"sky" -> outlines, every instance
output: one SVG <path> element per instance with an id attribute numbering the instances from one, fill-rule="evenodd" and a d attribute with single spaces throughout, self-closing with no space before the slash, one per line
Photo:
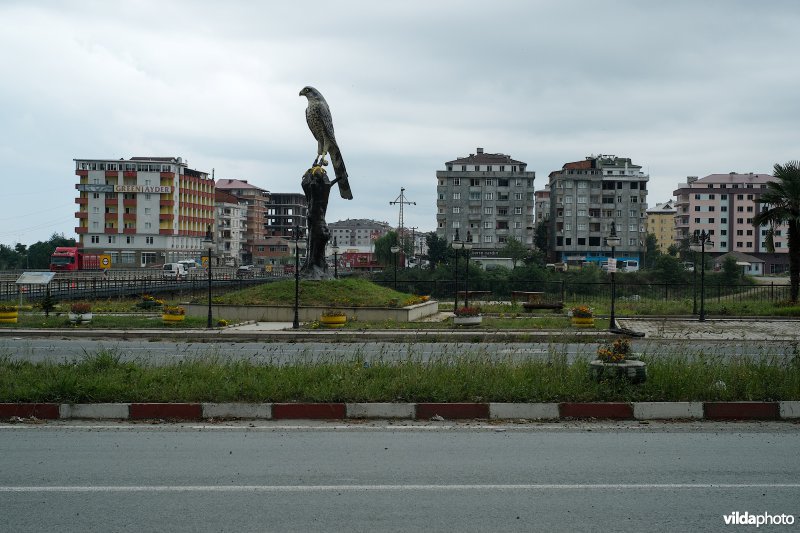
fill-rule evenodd
<path id="1" fill-rule="evenodd" d="M 223 178 L 242 179 L 273 192 L 300 192 L 300 178 L 316 157 L 316 144 L 305 123 L 306 99 L 298 95 L 305 85 L 315 86 L 327 99 L 355 198 L 350 202 L 332 194 L 327 214 L 328 222 L 361 217 L 398 224 L 399 207 L 390 205 L 405 187 L 405 226 L 428 232 L 436 227 L 436 170 L 445 170 L 445 162 L 477 152 L 506 153 L 536 172 L 535 188 L 543 188 L 551 171 L 595 153 L 628 157 L 650 175 L 648 206 L 668 200 L 685 177 L 734 172 L 772 173 L 774 164 L 800 159 L 800 37 L 800 2 L 771 0 L 677 1 L 526 0 L 460 1 L 208 1 L 0 0 L 0 159 L 3 185 L 0 218 L 0 244 L 33 243 L 57 233 L 76 237 L 74 158 L 182 157 L 190 167 Z"/>

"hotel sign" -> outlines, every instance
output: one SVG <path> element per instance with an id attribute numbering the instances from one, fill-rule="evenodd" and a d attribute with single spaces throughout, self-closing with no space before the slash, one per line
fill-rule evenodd
<path id="1" fill-rule="evenodd" d="M 131 185 L 114 185 L 114 192 L 119 193 L 141 193 L 164 194 L 170 194 L 173 190 L 173 186 L 153 186 Z"/>

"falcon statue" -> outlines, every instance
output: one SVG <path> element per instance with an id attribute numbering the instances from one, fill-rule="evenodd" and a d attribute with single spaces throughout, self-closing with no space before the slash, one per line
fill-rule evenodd
<path id="1" fill-rule="evenodd" d="M 311 168 L 321 165 L 328 165 L 324 155 L 329 154 L 332 162 L 341 197 L 349 200 L 353 198 L 349 184 L 347 171 L 335 138 L 333 123 L 329 107 L 321 93 L 313 87 L 307 86 L 300 91 L 299 95 L 307 97 L 308 103 L 306 111 L 306 119 L 310 130 L 318 143 L 318 154 Z"/>

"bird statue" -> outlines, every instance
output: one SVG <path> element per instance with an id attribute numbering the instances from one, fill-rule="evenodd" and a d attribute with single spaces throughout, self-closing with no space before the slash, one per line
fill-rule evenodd
<path id="1" fill-rule="evenodd" d="M 330 108 L 321 93 L 313 87 L 305 86 L 298 95 L 307 97 L 308 103 L 306 111 L 306 120 L 311 132 L 318 143 L 317 157 L 314 161 L 312 168 L 327 165 L 326 154 L 330 156 L 336 178 L 334 182 L 338 182 L 339 191 L 342 198 L 352 200 L 353 196 L 349 185 L 347 171 L 340 151 L 336 141 Z"/>

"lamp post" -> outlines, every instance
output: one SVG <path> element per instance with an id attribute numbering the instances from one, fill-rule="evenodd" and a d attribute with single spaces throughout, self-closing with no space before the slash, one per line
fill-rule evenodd
<path id="1" fill-rule="evenodd" d="M 397 269 L 398 255 L 397 255 L 400 250 L 400 246 L 396 244 L 391 246 L 390 251 L 392 252 L 394 260 L 394 290 L 397 291 Z"/>
<path id="2" fill-rule="evenodd" d="M 615 248 L 620 244 L 621 240 L 617 235 L 616 230 L 616 224 L 612 220 L 610 234 L 606 239 L 606 243 L 611 247 L 611 259 L 609 262 L 609 267 L 611 278 L 611 306 L 609 331 L 613 331 L 616 329 L 615 318 L 616 320 L 615 311 L 616 290 L 615 277 L 616 267 L 615 252 Z"/>
<path id="3" fill-rule="evenodd" d="M 463 247 L 464 243 L 460 240 L 459 235 L 458 228 L 456 228 L 455 236 L 451 244 L 454 251 L 455 257 L 454 278 L 455 288 L 454 292 L 455 296 L 454 303 L 454 313 L 458 308 L 458 262 L 459 252 Z"/>
<path id="4" fill-rule="evenodd" d="M 334 255 L 334 278 L 338 280 L 338 256 L 339 248 L 337 243 L 337 239 L 338 238 L 334 237 L 334 241 L 331 250 Z"/>
<path id="5" fill-rule="evenodd" d="M 469 308 L 468 300 L 469 290 L 468 284 L 469 264 L 471 248 L 473 247 L 471 233 L 468 231 L 466 239 L 463 243 L 463 248 L 465 251 L 466 268 L 465 275 L 465 291 L 464 306 Z"/>
<path id="6" fill-rule="evenodd" d="M 692 256 L 693 262 L 692 272 L 693 282 L 693 309 L 692 314 L 696 316 L 697 312 L 697 262 L 696 258 L 697 254 L 694 246 L 689 246 L 693 254 Z"/>
<path id="7" fill-rule="evenodd" d="M 294 238 L 293 240 L 295 256 L 295 297 L 294 306 L 293 329 L 299 329 L 299 257 L 300 249 L 305 247 L 305 243 L 302 239 L 299 225 L 296 225 L 294 229 Z"/>
<path id="8" fill-rule="evenodd" d="M 212 230 L 212 226 L 208 224 L 206 235 L 202 242 L 203 246 L 207 249 L 208 255 L 207 267 L 208 269 L 208 305 L 207 328 L 212 328 L 212 253 L 214 245 Z"/>
<path id="9" fill-rule="evenodd" d="M 700 306 L 699 321 L 705 321 L 705 308 L 704 304 L 705 300 L 704 282 L 705 274 L 705 248 L 706 244 L 713 245 L 710 239 L 710 234 L 703 230 L 699 234 L 695 233 L 693 245 L 691 247 L 693 251 L 697 251 L 698 247 L 701 254 L 701 277 L 700 300 Z"/>

